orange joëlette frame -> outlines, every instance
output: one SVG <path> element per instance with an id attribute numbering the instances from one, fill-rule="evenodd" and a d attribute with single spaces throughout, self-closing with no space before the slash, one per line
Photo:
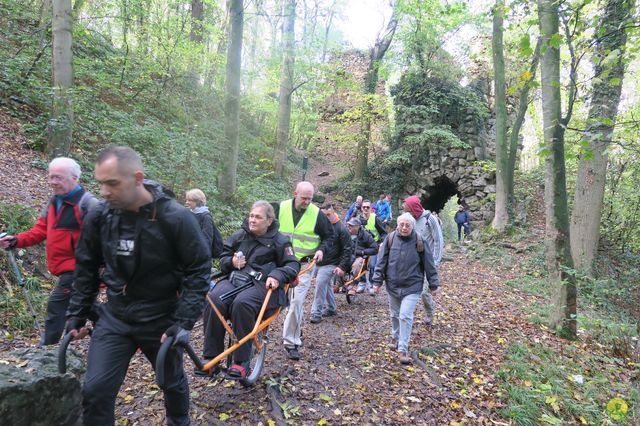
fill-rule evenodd
<path id="1" fill-rule="evenodd" d="M 273 291 L 270 287 L 268 290 L 252 331 L 238 341 L 238 340 L 224 317 L 217 308 L 208 294 L 207 300 L 230 336 L 234 344 L 204 365 L 203 371 L 211 369 L 223 359 L 227 357 L 242 345 L 252 338 L 257 351 L 261 350 L 263 343 L 256 336 L 271 324 L 281 311 L 279 306 L 273 314 L 263 321 L 262 319 Z M 314 260 L 304 269 L 298 273 L 298 277 L 310 271 L 316 263 Z M 284 286 L 284 291 L 287 292 L 290 284 L 286 283 Z"/>
<path id="2" fill-rule="evenodd" d="M 345 287 L 352 284 L 354 282 L 364 275 L 368 269 L 368 266 L 370 261 L 370 257 L 366 257 L 364 262 L 362 262 L 362 265 L 360 270 L 357 275 L 350 280 L 344 283 L 343 286 Z"/>

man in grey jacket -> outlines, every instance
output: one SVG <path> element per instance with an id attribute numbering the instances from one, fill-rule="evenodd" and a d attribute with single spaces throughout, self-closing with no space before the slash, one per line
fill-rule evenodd
<path id="1" fill-rule="evenodd" d="M 430 291 L 436 291 L 439 285 L 439 278 L 429 246 L 424 238 L 416 233 L 414 229 L 416 222 L 412 215 L 404 212 L 397 220 L 397 230 L 387 236 L 387 240 L 381 245 L 373 279 L 374 286 L 377 293 L 385 279 L 389 298 L 389 304 L 392 330 L 392 337 L 389 347 L 398 351 L 399 361 L 403 364 L 411 364 L 411 358 L 408 351 L 410 335 L 412 330 L 415 309 L 423 288 L 423 283 L 426 277 Z"/>

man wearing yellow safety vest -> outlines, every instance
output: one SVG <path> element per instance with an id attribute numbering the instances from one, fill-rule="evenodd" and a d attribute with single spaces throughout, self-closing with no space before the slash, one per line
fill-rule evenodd
<path id="1" fill-rule="evenodd" d="M 320 263 L 325 253 L 333 242 L 334 231 L 331 223 L 324 214 L 321 214 L 319 208 L 311 203 L 314 193 L 314 187 L 310 182 L 302 181 L 296 186 L 293 199 L 283 201 L 277 206 L 276 211 L 280 225 L 280 232 L 290 238 L 296 258 L 301 262 L 301 270 L 306 267 L 305 263 L 315 260 Z M 299 348 L 302 344 L 301 337 L 304 309 L 304 301 L 311 284 L 312 274 L 309 272 L 300 276 L 298 285 L 295 287 L 283 328 L 283 335 L 284 345 L 289 358 L 293 360 L 300 360 Z M 320 274 L 322 266 L 320 266 L 317 273 Z"/>
<path id="2" fill-rule="evenodd" d="M 378 244 L 382 243 L 387 234 L 384 225 L 377 215 L 371 211 L 371 200 L 364 200 L 362 203 L 362 215 L 360 216 L 360 220 L 365 230 L 367 230 Z M 370 256 L 369 271 L 369 281 L 373 277 L 377 256 Z M 358 285 L 356 292 L 359 293 L 363 293 L 367 285 L 366 279 L 363 276 Z M 374 296 L 374 291 L 372 287 L 369 287 L 369 293 Z"/>

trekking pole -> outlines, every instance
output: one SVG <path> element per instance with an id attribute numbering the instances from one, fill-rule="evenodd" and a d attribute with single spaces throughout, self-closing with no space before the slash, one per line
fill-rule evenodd
<path id="1" fill-rule="evenodd" d="M 13 249 L 7 251 L 8 257 L 15 276 L 18 283 L 21 288 L 30 311 L 34 320 L 35 325 L 40 333 L 40 326 L 37 317 L 36 313 L 32 305 L 21 273 L 14 255 Z M 4 237 L 7 233 L 2 233 L 4 234 L 0 234 L 0 238 Z"/>

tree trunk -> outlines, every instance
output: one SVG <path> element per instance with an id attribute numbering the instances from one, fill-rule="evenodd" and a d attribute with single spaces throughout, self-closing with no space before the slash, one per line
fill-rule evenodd
<path id="1" fill-rule="evenodd" d="M 53 0 L 52 29 L 53 41 L 52 62 L 53 96 L 52 114 L 48 124 L 48 136 L 47 153 L 50 158 L 68 155 L 71 147 L 74 116 L 72 98 L 70 91 L 73 84 L 72 51 L 72 25 L 73 21 L 71 0 Z"/>
<path id="2" fill-rule="evenodd" d="M 197 43 L 202 43 L 203 39 L 203 25 L 204 15 L 203 0 L 191 0 L 191 22 L 190 41 Z"/>
<path id="3" fill-rule="evenodd" d="M 545 234 L 546 261 L 550 279 L 555 283 L 554 308 L 550 318 L 550 326 L 564 337 L 575 338 L 577 330 L 576 315 L 576 288 L 574 275 L 566 273 L 566 268 L 573 268 L 570 249 L 564 148 L 564 128 L 561 121 L 560 65 L 560 50 L 552 37 L 558 34 L 559 27 L 558 4 L 557 0 L 539 0 L 539 21 L 544 53 L 541 59 L 541 69 L 544 139 L 547 152 L 545 160 L 546 171 L 545 178 L 545 217 L 546 221 Z"/>
<path id="4" fill-rule="evenodd" d="M 508 186 L 507 182 L 508 170 L 507 119 L 506 103 L 505 70 L 503 44 L 503 29 L 504 1 L 497 0 L 493 12 L 493 25 L 492 46 L 494 70 L 495 101 L 496 119 L 495 125 L 496 137 L 496 191 L 495 212 L 492 227 L 499 232 L 503 232 L 507 226 L 509 219 L 507 202 L 508 198 Z"/>
<path id="5" fill-rule="evenodd" d="M 364 110 L 362 122 L 362 131 L 357 146 L 357 152 L 355 168 L 355 179 L 362 179 L 365 175 L 367 169 L 368 153 L 368 149 L 371 137 L 373 106 L 374 102 L 371 100 L 375 96 L 378 80 L 378 75 L 381 62 L 393 39 L 398 23 L 396 15 L 396 8 L 394 5 L 393 13 L 387 26 L 383 38 L 377 40 L 370 52 L 370 60 L 365 78 L 365 93 Z"/>
<path id="6" fill-rule="evenodd" d="M 284 56 L 280 82 L 276 148 L 274 154 L 273 164 L 275 172 L 278 177 L 283 177 L 290 128 L 291 106 L 291 101 L 293 89 L 293 84 L 295 53 L 295 30 L 296 8 L 296 0 L 288 0 L 285 7 L 285 20 L 282 31 L 282 35 L 284 44 Z"/>
<path id="7" fill-rule="evenodd" d="M 608 161 L 607 148 L 610 143 L 619 104 L 624 73 L 624 53 L 627 37 L 625 21 L 632 19 L 635 0 L 610 0 L 605 4 L 604 12 L 600 20 L 601 26 L 595 33 L 594 80 L 586 129 L 582 139 L 588 147 L 582 154 L 578 166 L 573 212 L 571 218 L 571 244 L 573 261 L 576 268 L 588 274 L 592 274 L 593 262 L 596 255 L 600 233 L 600 225 Z M 610 53 L 619 52 L 615 59 L 611 62 Z"/>
<path id="8" fill-rule="evenodd" d="M 509 154 L 507 170 L 508 206 L 510 216 L 515 203 L 514 194 L 514 178 L 519 141 L 520 131 L 524 122 L 529 103 L 529 92 L 533 81 L 535 81 L 535 75 L 538 67 L 540 55 L 541 42 L 540 38 L 538 38 L 529 71 L 529 78 L 525 83 L 519 97 L 517 113 L 509 136 Z"/>
<path id="9" fill-rule="evenodd" d="M 240 95 L 242 46 L 243 30 L 243 15 L 244 7 L 243 0 L 231 0 L 230 7 L 230 21 L 231 25 L 229 46 L 227 52 L 227 57 L 225 87 L 225 123 L 224 127 L 226 142 L 226 160 L 223 165 L 218 180 L 218 186 L 222 197 L 228 199 L 232 197 L 236 190 L 237 167 L 239 148 Z"/>

